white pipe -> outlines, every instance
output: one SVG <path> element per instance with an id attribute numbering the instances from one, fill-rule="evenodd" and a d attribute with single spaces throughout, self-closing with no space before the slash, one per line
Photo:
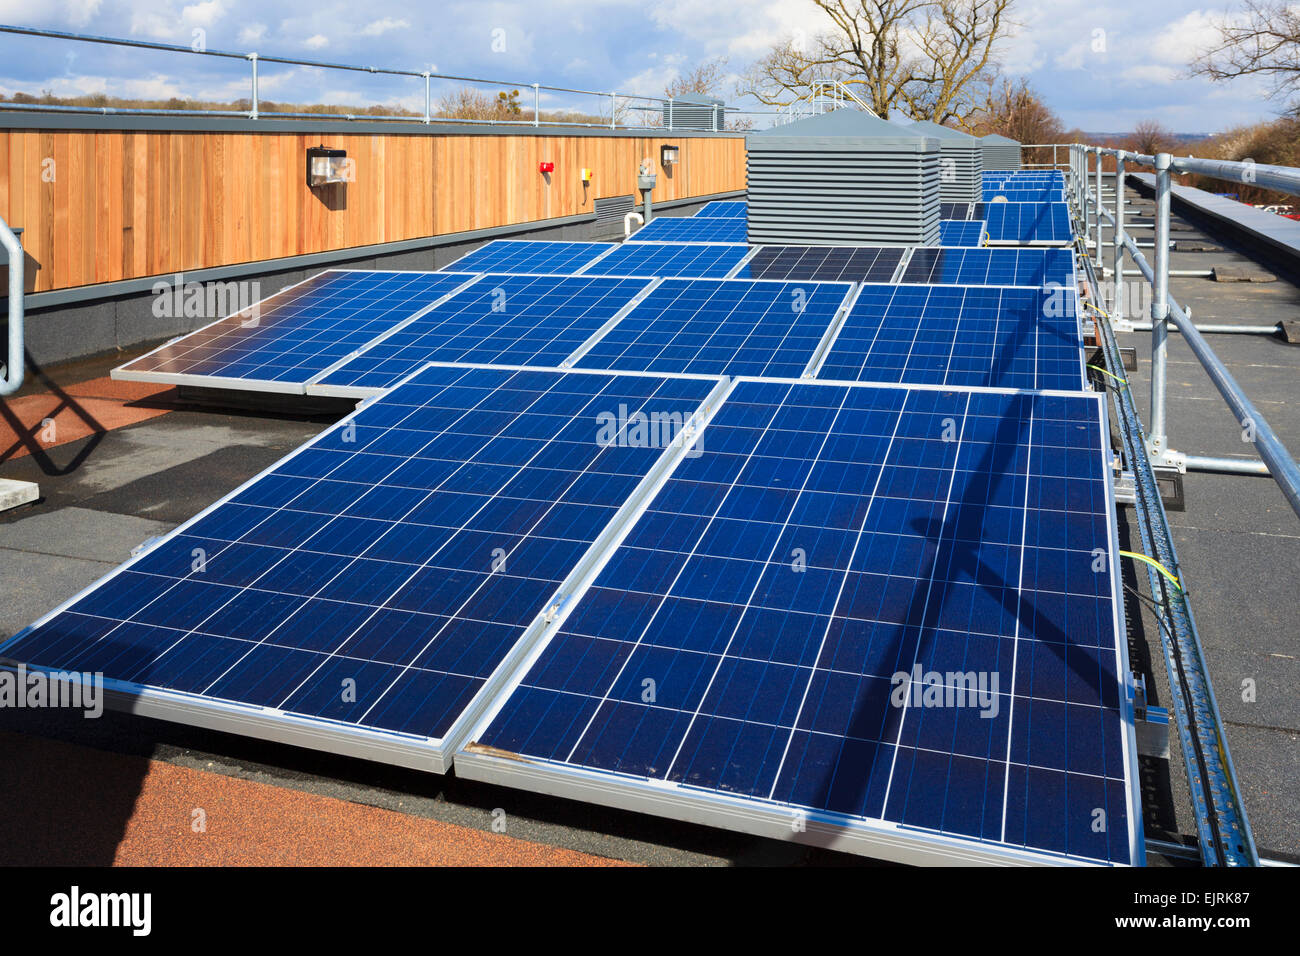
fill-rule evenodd
<path id="1" fill-rule="evenodd" d="M 644 225 L 644 219 L 642 215 L 634 210 L 624 216 L 624 221 L 625 239 L 631 235 L 631 220 L 635 217 L 639 225 Z"/>
<path id="2" fill-rule="evenodd" d="M 8 359 L 4 376 L 0 381 L 0 396 L 10 395 L 21 387 L 24 375 L 24 255 L 20 242 L 4 220 L 0 218 L 0 242 L 8 252 L 8 336 L 9 340 Z"/>

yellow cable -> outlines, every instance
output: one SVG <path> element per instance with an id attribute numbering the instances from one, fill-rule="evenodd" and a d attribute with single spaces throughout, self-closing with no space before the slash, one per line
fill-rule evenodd
<path id="1" fill-rule="evenodd" d="M 1176 587 L 1179 592 L 1183 592 L 1183 588 L 1179 580 L 1160 563 L 1143 554 L 1129 551 L 1120 550 L 1118 553 L 1123 556 L 1135 559 L 1145 563 L 1155 568 Z"/>
<path id="2" fill-rule="evenodd" d="M 1128 381 L 1125 379 L 1115 375 L 1104 368 L 1090 363 L 1088 363 L 1085 367 L 1098 371 L 1123 385 L 1128 385 Z"/>
<path id="3" fill-rule="evenodd" d="M 1084 300 L 1083 305 L 1087 308 L 1093 309 L 1093 310 L 1109 320 L 1110 318 L 1109 314 L 1092 303 Z"/>

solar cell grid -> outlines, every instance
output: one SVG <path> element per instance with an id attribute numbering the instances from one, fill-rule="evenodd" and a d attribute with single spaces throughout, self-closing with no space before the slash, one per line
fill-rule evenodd
<path id="1" fill-rule="evenodd" d="M 1072 231 L 1067 205 L 1063 202 L 1038 203 L 1028 202 L 986 203 L 985 214 L 989 242 L 1012 243 L 1035 243 L 1068 244 L 1072 238 Z"/>
<path id="2" fill-rule="evenodd" d="M 746 244 L 747 240 L 747 219 L 743 217 L 693 217 L 657 217 L 632 234 L 627 242 L 655 242 L 666 243 L 705 242 L 712 243 L 717 242 Z"/>
<path id="3" fill-rule="evenodd" d="M 615 251 L 582 270 L 584 275 L 606 275 L 660 277 L 725 277 L 748 253 L 748 248 L 742 245 L 730 244 L 671 244 L 646 241 L 635 243 L 624 243 Z"/>
<path id="4" fill-rule="evenodd" d="M 446 737 L 619 508 L 660 459 L 663 449 L 598 436 L 598 415 L 628 408 L 620 437 L 639 410 L 690 418 L 716 381 L 490 369 L 432 367 L 353 415 L 172 534 L 155 547 L 2 646 L 0 657 L 45 668 L 98 672 L 132 698 L 162 691 L 178 706 L 231 717 L 223 729 L 258 734 L 253 721 L 274 721 L 271 737 L 430 768 L 432 742 Z"/>
<path id="5" fill-rule="evenodd" d="M 311 379 L 368 342 L 387 333 L 474 277 L 463 273 L 378 272 L 329 270 L 288 288 L 255 305 L 161 347 L 113 371 L 113 378 L 230 387 L 300 393 Z"/>
<path id="6" fill-rule="evenodd" d="M 954 247 L 977 247 L 982 244 L 985 232 L 985 222 L 981 220 L 969 221 L 957 221 L 941 220 L 939 224 L 940 245 Z"/>
<path id="7" fill-rule="evenodd" d="M 714 201 L 707 203 L 696 212 L 694 216 L 709 218 L 714 217 L 737 218 L 745 218 L 747 214 L 747 203 L 744 199 L 736 201 Z"/>
<path id="8" fill-rule="evenodd" d="M 805 246 L 762 246 L 736 273 L 736 278 L 835 281 L 891 281 L 905 250 L 899 247 Z"/>
<path id="9" fill-rule="evenodd" d="M 813 843 L 830 839 L 904 861 L 947 852 L 969 859 L 1035 858 L 1123 864 L 1143 861 L 1133 787 L 1131 722 L 1123 681 L 1127 659 L 1117 619 L 1113 562 L 1093 574 L 1094 549 L 1114 552 L 1098 398 L 740 382 L 705 429 L 700 457 L 683 460 L 578 603 L 534 656 L 507 698 L 482 720 L 457 763 L 458 774 L 754 832 L 789 835 L 799 813 Z M 953 691 L 957 674 L 984 681 L 984 705 L 919 694 L 931 674 Z M 1095 829 L 1096 809 L 1103 808 L 1108 825 Z"/>
<path id="10" fill-rule="evenodd" d="M 1078 390 L 1083 389 L 1082 356 L 1073 289 L 898 285 L 863 285 L 816 373 L 817 379 L 972 387 Z"/>
<path id="11" fill-rule="evenodd" d="M 468 253 L 445 268 L 460 272 L 520 273 L 536 274 L 573 274 L 617 247 L 612 243 L 515 240 L 494 240 Z"/>
<path id="12" fill-rule="evenodd" d="M 719 375 L 800 376 L 812 358 L 852 286 L 839 283 L 666 279 L 575 362 L 576 367 Z"/>
<path id="13" fill-rule="evenodd" d="M 914 250 L 900 281 L 906 283 L 934 284 L 1043 286 L 1053 284 L 1068 288 L 1074 288 L 1073 254 L 1067 249 L 991 248 L 967 249 L 921 248 Z"/>
<path id="14" fill-rule="evenodd" d="M 315 394 L 360 396 L 387 389 L 429 361 L 558 366 L 648 286 L 648 279 L 583 276 L 484 275 L 480 280 L 393 334 L 373 344 L 309 388 Z"/>

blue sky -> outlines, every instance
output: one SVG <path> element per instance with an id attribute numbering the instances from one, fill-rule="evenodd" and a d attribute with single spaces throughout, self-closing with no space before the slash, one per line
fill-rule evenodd
<path id="1" fill-rule="evenodd" d="M 200 39 L 210 48 L 498 78 L 512 85 L 539 82 L 571 87 L 658 95 L 676 72 L 708 57 L 726 56 L 731 71 L 738 72 L 782 37 L 816 31 L 826 16 L 805 0 L 538 0 L 528 3 L 452 0 L 418 8 L 391 0 L 307 3 L 286 0 L 202 0 L 198 2 L 91 0 L 0 0 L 0 22 L 99 35 L 142 38 L 189 45 Z M 1067 125 L 1091 131 L 1124 131 L 1151 117 L 1180 132 L 1211 132 L 1275 115 L 1280 106 L 1266 101 L 1260 81 L 1216 85 L 1185 75 L 1192 52 L 1209 38 L 1209 19 L 1227 5 L 1196 7 L 1170 0 L 1017 0 L 1018 29 L 1004 46 L 1004 71 L 1030 80 Z M 0 35 L 0 92 L 52 90 L 61 95 L 102 91 L 113 95 L 228 99 L 248 95 L 247 67 L 239 62 Z M 423 91 L 418 81 L 266 65 L 263 69 L 263 98 L 399 104 L 422 109 Z M 556 94 L 543 106 L 594 106 Z"/>

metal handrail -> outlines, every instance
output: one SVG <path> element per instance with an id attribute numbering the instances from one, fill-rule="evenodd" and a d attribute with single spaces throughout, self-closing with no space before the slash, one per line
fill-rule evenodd
<path id="1" fill-rule="evenodd" d="M 24 371 L 24 254 L 17 236 L 4 220 L 0 217 L 0 243 L 8 252 L 8 359 L 0 380 L 0 396 L 7 396 L 17 391 L 22 386 Z"/>
<path id="2" fill-rule="evenodd" d="M 117 38 L 0 24 L 0 32 L 21 35 L 247 61 L 251 69 L 250 110 L 206 110 L 87 107 L 0 102 L 0 110 L 17 110 L 136 115 L 243 117 L 253 119 L 334 119 L 436 123 L 476 123 L 490 125 L 562 126 L 673 130 L 671 102 L 673 98 L 590 90 L 414 70 L 309 60 L 300 58 L 223 50 L 195 49 L 191 46 L 136 39 Z M 423 79 L 425 86 L 424 116 L 403 116 L 391 114 L 337 114 L 273 112 L 259 110 L 259 63 L 269 63 Z M 429 84 L 434 80 L 474 83 L 533 91 L 533 118 L 510 120 L 505 119 L 475 120 L 433 116 Z M 542 91 L 608 98 L 611 111 L 609 124 L 541 120 L 540 95 Z M 617 124 L 619 99 L 641 101 L 646 105 L 629 105 L 628 109 L 636 113 L 667 108 L 667 123 L 662 126 Z M 723 106 L 725 112 L 742 112 L 738 107 Z M 603 104 L 595 108 L 603 114 Z"/>
<path id="3" fill-rule="evenodd" d="M 1086 235 L 1090 206 L 1097 209 L 1097 257 L 1100 266 L 1102 205 L 1100 173 L 1103 155 L 1115 156 L 1118 172 L 1127 160 L 1156 169 L 1155 265 L 1149 265 L 1123 227 L 1123 191 L 1117 179 L 1116 214 L 1108 217 L 1114 226 L 1116 303 L 1123 301 L 1122 250 L 1127 251 L 1152 286 L 1151 420 L 1148 440 L 1154 455 L 1175 465 L 1181 457 L 1169 449 L 1166 432 L 1167 340 L 1171 323 L 1181 334 L 1244 430 L 1253 436 L 1252 443 L 1293 510 L 1300 517 L 1300 466 L 1192 321 L 1190 316 L 1168 292 L 1169 260 L 1169 226 L 1172 171 L 1193 172 L 1219 179 L 1250 183 L 1300 196 L 1300 170 L 1253 163 L 1174 157 L 1167 153 L 1152 155 L 1072 143 L 1077 194 L 1082 197 Z M 1088 156 L 1095 155 L 1097 175 L 1095 196 L 1088 183 Z M 1189 457 L 1181 456 L 1186 468 Z"/>

